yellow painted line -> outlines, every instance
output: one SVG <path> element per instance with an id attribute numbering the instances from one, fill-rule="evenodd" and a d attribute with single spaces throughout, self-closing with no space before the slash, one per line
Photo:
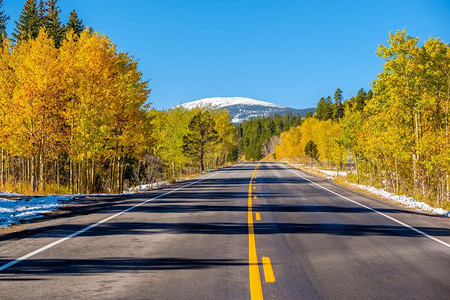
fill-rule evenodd
<path id="1" fill-rule="evenodd" d="M 275 282 L 275 278 L 271 263 L 271 262 L 269 257 L 262 257 L 263 268 L 264 272 L 265 280 L 267 282 Z"/>
<path id="2" fill-rule="evenodd" d="M 248 229 L 249 251 L 249 275 L 250 295 L 252 300 L 262 300 L 263 298 L 261 279 L 259 270 L 254 231 L 253 219 L 252 202 L 252 183 L 256 173 L 259 163 L 253 172 L 249 185 L 248 192 Z"/>
<path id="3" fill-rule="evenodd" d="M 257 196 L 255 196 L 252 198 L 256 200 L 257 198 Z"/>
<path id="4" fill-rule="evenodd" d="M 258 212 L 256 212 L 255 215 L 257 221 L 260 221 L 261 219 L 260 213 Z"/>

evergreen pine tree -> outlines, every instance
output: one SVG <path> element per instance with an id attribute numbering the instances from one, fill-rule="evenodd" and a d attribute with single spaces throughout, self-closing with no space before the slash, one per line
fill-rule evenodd
<path id="1" fill-rule="evenodd" d="M 366 101 L 370 101 L 368 100 L 372 99 L 373 95 L 373 91 L 371 90 L 369 90 L 366 95 Z"/>
<path id="2" fill-rule="evenodd" d="M 12 34 L 17 43 L 23 40 L 34 39 L 38 36 L 39 30 L 41 24 L 41 20 L 40 15 L 36 1 L 37 0 L 27 0 L 25 4 L 19 17 L 19 22 L 15 21 L 16 27 L 15 32 Z"/>
<path id="3" fill-rule="evenodd" d="M 310 165 L 312 168 L 313 162 L 314 160 L 318 160 L 318 152 L 317 145 L 311 140 L 307 142 L 307 143 L 304 150 L 306 155 L 310 158 Z"/>
<path id="4" fill-rule="evenodd" d="M 53 38 L 56 47 L 60 46 L 64 36 L 63 29 L 60 20 L 59 16 L 61 12 L 57 4 L 57 0 L 46 0 L 45 14 L 43 18 L 45 28 L 49 36 Z"/>
<path id="5" fill-rule="evenodd" d="M 9 17 L 1 8 L 3 4 L 2 1 L 4 0 L 0 0 L 0 44 L 2 44 L 4 39 L 6 36 L 6 23 L 9 19 Z"/>
<path id="6" fill-rule="evenodd" d="M 331 102 L 331 98 L 329 96 L 326 98 L 321 98 L 318 103 L 317 106 L 315 113 L 315 118 L 324 121 L 329 120 L 327 119 L 332 119 L 333 113 L 333 106 Z"/>
<path id="7" fill-rule="evenodd" d="M 362 111 L 366 105 L 367 95 L 363 88 L 361 88 L 358 92 L 356 97 L 355 98 L 356 104 L 355 109 L 359 111 Z"/>
<path id="8" fill-rule="evenodd" d="M 45 18 L 46 10 L 45 1 L 43 0 L 39 0 L 38 6 L 37 7 L 39 19 L 39 26 L 41 27 L 45 25 Z"/>
<path id="9" fill-rule="evenodd" d="M 205 168 L 204 163 L 204 157 L 207 150 L 207 146 L 211 145 L 217 141 L 219 137 L 217 132 L 215 129 L 215 122 L 210 112 L 208 111 L 198 111 L 192 118 L 188 126 L 190 132 L 183 137 L 183 152 L 191 157 L 195 162 L 200 164 L 201 171 L 204 171 Z"/>
<path id="10" fill-rule="evenodd" d="M 70 14 L 69 20 L 65 28 L 66 31 L 69 31 L 71 29 L 73 30 L 75 34 L 79 35 L 84 31 L 85 27 L 82 23 L 82 22 L 79 18 L 75 10 L 73 10 Z"/>
<path id="11" fill-rule="evenodd" d="M 334 109 L 333 118 L 336 120 L 342 119 L 344 115 L 344 111 L 342 103 L 343 98 L 342 95 L 342 91 L 339 87 L 335 92 L 334 97 L 335 102 L 334 105 Z"/>
<path id="12" fill-rule="evenodd" d="M 328 96 L 325 100 L 327 104 L 327 108 L 325 117 L 324 121 L 325 120 L 333 119 L 333 113 L 334 113 L 332 101 L 330 96 Z"/>

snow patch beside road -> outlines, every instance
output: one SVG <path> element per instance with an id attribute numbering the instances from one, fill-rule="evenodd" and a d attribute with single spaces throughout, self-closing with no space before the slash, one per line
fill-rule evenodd
<path id="1" fill-rule="evenodd" d="M 38 195 L 30 197 L 29 196 L 5 191 L 0 191 L 0 228 L 19 223 L 23 221 L 27 221 L 41 217 L 46 213 L 56 210 L 61 206 L 66 204 L 76 198 L 94 197 L 116 196 L 120 194 L 79 194 L 57 195 L 51 195 L 45 196 Z M 171 184 L 167 181 L 162 181 L 150 184 L 144 184 L 130 188 L 122 194 L 132 194 L 137 192 L 148 191 L 167 187 Z M 19 198 L 17 199 L 6 199 L 1 197 L 8 197 Z M 177 182 L 186 180 L 189 178 L 181 178 Z"/>
<path id="2" fill-rule="evenodd" d="M 408 207 L 428 212 L 435 214 L 442 215 L 450 217 L 450 211 L 445 210 L 441 208 L 434 208 L 424 202 L 418 201 L 411 197 L 408 197 L 404 195 L 397 195 L 378 188 L 356 184 L 351 184 L 351 185 L 360 189 L 365 190 L 371 193 L 393 201 L 404 205 Z"/>
<path id="3" fill-rule="evenodd" d="M 168 181 L 160 181 L 155 183 L 147 184 L 143 184 L 133 187 L 127 189 L 127 192 L 130 193 L 147 191 L 151 191 L 151 190 L 164 188 L 169 186 L 172 184 Z M 190 178 L 186 177 L 184 178 L 180 178 L 175 182 L 181 182 L 185 181 L 189 179 Z M 213 170 L 209 170 L 204 172 L 202 173 L 207 173 L 215 171 Z"/>
<path id="4" fill-rule="evenodd" d="M 38 195 L 30 197 L 24 195 L 7 192 L 0 192 L 0 196 L 7 197 L 18 197 L 18 199 L 10 199 L 0 198 L 0 228 L 19 223 L 23 221 L 27 221 L 41 217 L 46 213 L 56 210 L 61 206 L 77 198 L 107 196 L 116 196 L 119 194 L 79 194 L 57 195 L 52 195 L 44 196 Z M 123 194 L 129 194 L 128 192 Z"/>
<path id="5" fill-rule="evenodd" d="M 55 210 L 59 207 L 64 204 L 65 201 L 69 201 L 73 197 L 65 195 L 53 196 L 35 197 L 24 199 L 12 200 L 0 198 L 0 228 L 14 224 L 19 223 L 20 221 L 33 219 L 38 217 L 45 213 Z"/>
<path id="6" fill-rule="evenodd" d="M 15 193 L 13 193 L 6 191 L 0 191 L 0 197 L 10 197 L 23 196 L 23 195 Z"/>
<path id="7" fill-rule="evenodd" d="M 336 171 L 329 170 L 315 169 L 316 170 L 320 172 L 329 176 L 331 176 L 326 179 L 331 179 L 336 177 L 338 176 L 342 176 L 347 177 L 347 172 L 343 171 L 338 172 Z"/>
<path id="8" fill-rule="evenodd" d="M 427 203 L 415 200 L 414 198 L 403 195 L 397 195 L 393 193 L 388 192 L 383 189 L 376 188 L 371 186 L 359 185 L 360 184 L 349 183 L 351 186 L 367 191 L 372 194 L 377 195 L 389 200 L 396 202 L 405 206 L 411 208 L 427 212 L 434 214 L 450 217 L 450 211 L 439 208 L 434 208 L 427 204 Z M 344 171 L 339 172 L 331 170 L 325 170 L 313 167 L 313 170 L 317 171 L 325 175 L 326 178 L 332 180 L 339 176 L 347 177 L 348 173 Z M 301 168 L 305 167 L 301 164 L 296 163 L 295 165 Z M 304 169 L 308 172 L 308 167 Z"/>
<path id="9" fill-rule="evenodd" d="M 127 191 L 130 192 L 136 192 L 149 191 L 155 189 L 163 188 L 168 186 L 170 185 L 168 181 L 159 181 L 161 182 L 157 182 L 150 184 L 144 184 L 133 187 L 128 189 Z"/>

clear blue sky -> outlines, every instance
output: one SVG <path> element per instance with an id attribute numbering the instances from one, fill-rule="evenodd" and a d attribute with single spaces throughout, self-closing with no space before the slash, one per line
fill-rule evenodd
<path id="1" fill-rule="evenodd" d="M 140 69 L 152 89 L 150 100 L 156 108 L 167 108 L 185 102 L 207 97 L 222 96 L 244 96 L 297 108 L 314 107 L 321 96 L 332 95 L 338 86 L 343 90 L 345 99 L 354 96 L 361 87 L 368 89 L 371 82 L 381 70 L 382 60 L 375 55 L 378 44 L 385 44 L 390 31 L 406 28 L 409 35 L 425 40 L 432 36 L 440 36 L 446 43 L 450 42 L 450 0 L 407 0 L 311 1 L 217 0 L 202 1 L 138 0 L 59 0 L 63 22 L 67 21 L 70 11 L 75 8 L 85 24 L 110 37 L 122 50 L 131 54 L 139 60 Z M 7 26 L 10 33 L 26 0 L 4 0 L 3 9 L 12 17 Z"/>

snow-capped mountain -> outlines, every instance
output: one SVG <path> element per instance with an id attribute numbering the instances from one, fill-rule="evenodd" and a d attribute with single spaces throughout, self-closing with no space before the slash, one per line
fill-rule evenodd
<path id="1" fill-rule="evenodd" d="M 180 105 L 186 109 L 191 109 L 195 107 L 205 107 L 210 105 L 217 109 L 234 105 L 258 105 L 270 107 L 285 108 L 286 107 L 275 104 L 269 102 L 257 100 L 249 98 L 241 97 L 214 97 L 210 98 L 206 98 L 186 103 Z"/>
<path id="2" fill-rule="evenodd" d="M 254 117 L 263 116 L 268 116 L 276 114 L 283 114 L 290 113 L 294 115 L 300 114 L 303 118 L 308 111 L 314 111 L 314 108 L 300 109 L 296 109 L 283 106 L 268 102 L 242 97 L 213 97 L 198 100 L 182 104 L 178 106 L 189 110 L 198 107 L 206 107 L 210 106 L 214 109 L 226 109 L 232 118 L 231 122 L 237 124 Z"/>

